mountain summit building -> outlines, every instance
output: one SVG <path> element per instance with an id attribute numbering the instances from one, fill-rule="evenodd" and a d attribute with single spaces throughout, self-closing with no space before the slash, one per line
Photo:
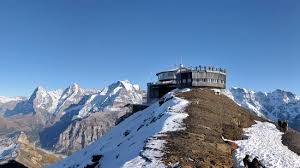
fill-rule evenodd
<path id="1" fill-rule="evenodd" d="M 177 88 L 181 89 L 182 88 L 189 88 L 196 87 L 201 88 L 224 89 L 226 88 L 226 70 L 221 68 L 215 68 L 212 66 L 201 66 L 186 68 L 181 65 L 178 68 L 160 72 L 155 75 L 159 78 L 157 82 L 147 84 L 147 103 L 149 104 L 160 99 L 164 95 L 170 91 Z"/>

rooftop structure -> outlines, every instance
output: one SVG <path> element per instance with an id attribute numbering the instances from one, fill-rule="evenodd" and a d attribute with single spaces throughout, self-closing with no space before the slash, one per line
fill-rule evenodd
<path id="1" fill-rule="evenodd" d="M 147 102 L 150 103 L 159 99 L 164 95 L 170 91 L 177 88 L 185 88 L 198 87 L 207 88 L 226 89 L 226 70 L 221 68 L 216 68 L 212 66 L 205 66 L 189 67 L 189 68 L 181 66 L 175 69 L 160 72 L 156 74 L 158 81 L 153 83 L 148 83 L 147 88 Z"/>

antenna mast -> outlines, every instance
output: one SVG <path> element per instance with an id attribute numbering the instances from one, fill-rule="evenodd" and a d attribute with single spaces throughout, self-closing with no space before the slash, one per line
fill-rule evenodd
<path id="1" fill-rule="evenodd" d="M 182 56 L 179 58 L 181 59 L 180 62 L 180 66 L 184 65 L 182 63 Z"/>

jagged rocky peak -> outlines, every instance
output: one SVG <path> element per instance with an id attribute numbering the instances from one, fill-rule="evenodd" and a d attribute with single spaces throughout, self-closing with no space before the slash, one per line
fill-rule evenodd
<path id="1" fill-rule="evenodd" d="M 36 97 L 40 96 L 44 96 L 48 94 L 47 93 L 45 89 L 41 86 L 40 86 L 36 87 L 36 88 L 30 97 L 30 99 L 28 100 L 33 101 Z"/>
<path id="2" fill-rule="evenodd" d="M 140 90 L 138 85 L 131 84 L 129 80 L 124 80 L 122 81 L 123 80 L 116 82 L 120 84 L 120 86 L 121 86 L 127 90 L 129 91 L 134 90 Z"/>
<path id="3" fill-rule="evenodd" d="M 69 87 L 70 90 L 75 91 L 79 90 L 80 88 L 80 86 L 76 83 L 72 83 Z"/>
<path id="4" fill-rule="evenodd" d="M 75 83 L 72 83 L 71 85 L 64 90 L 62 94 L 61 99 L 65 99 L 72 95 L 75 95 L 80 94 L 84 92 L 83 89 L 81 89 L 79 85 Z"/>
<path id="5" fill-rule="evenodd" d="M 37 86 L 35 90 L 36 91 L 45 91 L 45 89 L 41 86 Z"/>
<path id="6" fill-rule="evenodd" d="M 297 96 L 293 93 L 291 92 L 278 89 L 274 91 L 270 93 L 269 92 L 269 96 L 273 98 L 276 101 L 280 101 L 281 103 L 285 103 L 296 102 L 298 100 Z"/>
<path id="7" fill-rule="evenodd" d="M 17 142 L 25 144 L 29 144 L 29 141 L 27 135 L 23 132 L 21 132 L 17 140 Z"/>
<path id="8" fill-rule="evenodd" d="M 108 93 L 115 94 L 120 91 L 123 90 L 129 92 L 133 92 L 140 91 L 140 89 L 138 85 L 133 85 L 135 84 L 130 83 L 130 81 L 126 80 L 120 80 L 112 84 L 106 89 L 105 88 L 102 92 L 102 95 Z"/>
<path id="9" fill-rule="evenodd" d="M 77 92 L 82 89 L 80 87 L 77 83 L 72 83 L 66 90 L 72 92 Z"/>
<path id="10" fill-rule="evenodd" d="M 78 115 L 74 118 L 83 118 L 89 115 L 90 112 L 95 112 L 106 111 L 110 109 L 110 108 L 114 110 L 118 109 L 119 110 L 123 108 L 125 104 L 132 103 L 142 103 L 143 92 L 142 94 L 142 92 L 137 85 L 135 85 L 131 84 L 128 80 L 124 81 L 118 81 L 112 84 L 105 88 L 99 93 L 89 95 L 89 97 L 79 104 L 84 104 L 84 106 L 79 110 Z"/>

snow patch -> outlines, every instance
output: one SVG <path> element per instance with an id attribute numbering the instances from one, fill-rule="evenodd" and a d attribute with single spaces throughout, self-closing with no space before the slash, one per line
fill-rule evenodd
<path id="1" fill-rule="evenodd" d="M 257 157 L 265 167 L 273 167 L 296 168 L 300 168 L 300 156 L 288 149 L 288 147 L 282 144 L 281 138 L 283 133 L 278 130 L 274 124 L 267 122 L 262 122 L 256 121 L 256 123 L 250 127 L 244 129 L 244 135 L 248 139 L 244 140 L 235 141 L 239 147 L 235 152 L 234 155 L 236 159 L 236 167 L 243 167 L 243 161 L 242 161 L 246 154 L 249 154 L 251 161 L 255 157 Z"/>
<path id="2" fill-rule="evenodd" d="M 15 141 L 16 141 L 16 138 L 3 138 L 5 139 L 0 139 L 0 163 L 3 162 L 5 162 L 10 159 L 16 157 L 17 153 L 16 154 L 16 150 L 18 146 Z"/>
<path id="3" fill-rule="evenodd" d="M 100 161 L 100 167 L 105 168 L 109 168 L 122 167 L 126 168 L 131 167 L 165 167 L 165 166 L 160 159 L 163 154 L 163 149 L 166 142 L 160 138 L 167 132 L 179 130 L 184 128 L 182 124 L 183 119 L 189 115 L 184 112 L 184 108 L 188 105 L 188 101 L 179 98 L 174 96 L 174 93 L 170 93 L 165 96 L 165 102 L 160 106 L 158 102 L 143 110 L 132 115 L 110 130 L 98 140 L 87 147 L 75 153 L 69 157 L 55 164 L 48 166 L 53 168 L 74 167 L 72 166 L 80 167 L 84 167 L 87 165 L 92 163 L 91 159 L 93 155 L 101 155 L 103 156 Z"/>
<path id="4" fill-rule="evenodd" d="M 21 101 L 25 99 L 24 97 L 8 97 L 0 96 L 0 103 L 4 103 L 2 104 L 6 103 L 11 102 Z"/>

